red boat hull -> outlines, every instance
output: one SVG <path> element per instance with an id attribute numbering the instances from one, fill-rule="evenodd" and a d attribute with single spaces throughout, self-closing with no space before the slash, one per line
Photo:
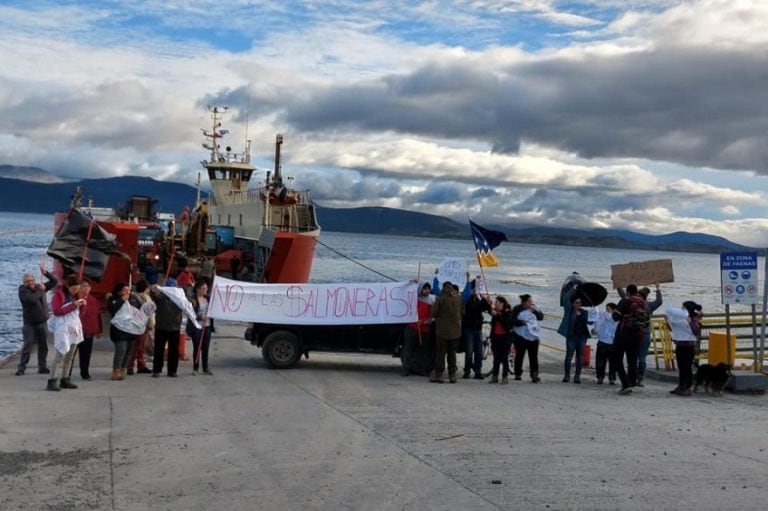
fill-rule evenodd
<path id="1" fill-rule="evenodd" d="M 308 283 L 311 270 L 317 239 L 317 234 L 301 234 L 286 232 L 277 232 L 266 266 L 265 281 L 269 283 Z"/>

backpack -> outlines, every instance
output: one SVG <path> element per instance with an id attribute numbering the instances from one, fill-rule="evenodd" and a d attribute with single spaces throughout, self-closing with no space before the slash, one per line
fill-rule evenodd
<path id="1" fill-rule="evenodd" d="M 650 315 L 646 309 L 644 300 L 638 297 L 629 297 L 630 305 L 630 313 L 625 317 L 624 328 L 627 329 L 637 331 L 644 331 L 650 326 Z"/>

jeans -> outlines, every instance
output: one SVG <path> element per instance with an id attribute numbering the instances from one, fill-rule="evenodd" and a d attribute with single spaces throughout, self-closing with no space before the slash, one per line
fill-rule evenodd
<path id="1" fill-rule="evenodd" d="M 480 375 L 482 371 L 483 353 L 482 329 L 465 329 L 463 335 L 463 340 L 465 344 L 464 375 L 469 375 L 471 369 L 475 375 Z"/>
<path id="2" fill-rule="evenodd" d="M 695 343 L 675 342 L 675 352 L 679 375 L 679 389 L 684 390 L 691 388 L 693 384 L 693 373 L 692 369 L 695 353 Z"/>
<path id="3" fill-rule="evenodd" d="M 642 380 L 645 376 L 646 366 L 646 361 L 648 353 L 650 348 L 651 340 L 651 335 L 650 331 L 646 331 L 638 346 L 638 351 L 637 355 L 638 359 L 637 370 L 637 377 Z"/>
<path id="4" fill-rule="evenodd" d="M 520 377 L 523 372 L 523 364 L 525 355 L 527 351 L 529 363 L 529 373 L 532 378 L 536 378 L 539 370 L 538 363 L 538 357 L 539 341 L 533 341 L 527 340 L 519 336 L 515 335 L 514 342 L 515 349 L 514 368 L 514 373 L 516 377 Z"/>
<path id="5" fill-rule="evenodd" d="M 191 337 L 193 345 L 193 370 L 197 371 L 200 365 L 200 361 L 202 360 L 202 367 L 203 371 L 207 371 L 209 368 L 209 349 L 211 338 L 211 327 L 207 327 L 199 330 L 195 328 L 191 328 Z"/>
<path id="6" fill-rule="evenodd" d="M 503 376 L 507 376 L 510 372 L 509 363 L 509 355 L 511 347 L 511 342 L 508 336 L 504 335 L 505 336 L 491 336 L 491 347 L 493 355 L 492 376 L 498 376 L 501 367 L 503 370 Z"/>
<path id="7" fill-rule="evenodd" d="M 132 347 L 133 349 L 134 339 L 129 340 L 123 340 L 113 341 L 114 346 L 113 363 L 113 370 L 127 369 Z"/>
<path id="8" fill-rule="evenodd" d="M 37 345 L 38 370 L 47 369 L 47 363 L 46 361 L 48 349 L 47 341 L 48 331 L 47 327 L 45 323 L 41 323 L 36 325 L 30 325 L 24 324 L 22 328 L 23 340 L 23 345 L 18 369 L 23 372 L 25 370 L 30 358 L 32 347 Z"/>
<path id="9" fill-rule="evenodd" d="M 564 362 L 564 375 L 569 378 L 570 376 L 571 361 L 575 353 L 576 359 L 576 363 L 574 376 L 576 378 L 580 378 L 583 362 L 583 353 L 587 338 L 586 336 L 570 336 L 566 338 L 566 354 Z"/>
<path id="10" fill-rule="evenodd" d="M 446 366 L 446 357 L 447 355 L 449 377 L 455 376 L 457 370 L 456 359 L 457 350 L 460 339 L 445 339 L 438 337 L 436 339 L 436 349 L 437 353 L 434 371 L 439 378 L 444 373 Z"/>

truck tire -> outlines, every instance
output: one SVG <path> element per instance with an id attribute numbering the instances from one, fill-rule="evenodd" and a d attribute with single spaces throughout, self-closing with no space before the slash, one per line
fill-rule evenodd
<path id="1" fill-rule="evenodd" d="M 262 355 L 268 367 L 278 369 L 283 369 L 292 367 L 297 363 L 301 355 L 300 342 L 297 336 L 292 332 L 285 330 L 277 330 L 267 335 L 262 346 Z"/>

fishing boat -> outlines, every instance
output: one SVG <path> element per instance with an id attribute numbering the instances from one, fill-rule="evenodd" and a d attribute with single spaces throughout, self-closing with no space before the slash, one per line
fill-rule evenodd
<path id="1" fill-rule="evenodd" d="M 308 281 L 320 228 L 317 222 L 315 206 L 311 203 L 309 190 L 298 190 L 290 186 L 291 177 L 284 181 L 281 166 L 281 147 L 284 139 L 279 133 L 276 137 L 274 171 L 266 171 L 264 180 L 255 188 L 248 187 L 260 173 L 251 163 L 250 148 L 251 141 L 247 140 L 243 153 L 236 153 L 227 144 L 222 150 L 222 141 L 230 132 L 222 127 L 222 117 L 227 112 L 227 107 L 209 107 L 213 128 L 202 130 L 205 141 L 202 146 L 210 152 L 210 158 L 201 162 L 210 183 L 211 192 L 208 200 L 198 200 L 194 210 L 182 218 L 182 237 L 180 245 L 189 256 L 216 255 L 217 269 L 227 272 L 232 258 L 237 258 L 244 265 L 253 264 L 252 280 L 273 283 L 300 283 Z"/>

